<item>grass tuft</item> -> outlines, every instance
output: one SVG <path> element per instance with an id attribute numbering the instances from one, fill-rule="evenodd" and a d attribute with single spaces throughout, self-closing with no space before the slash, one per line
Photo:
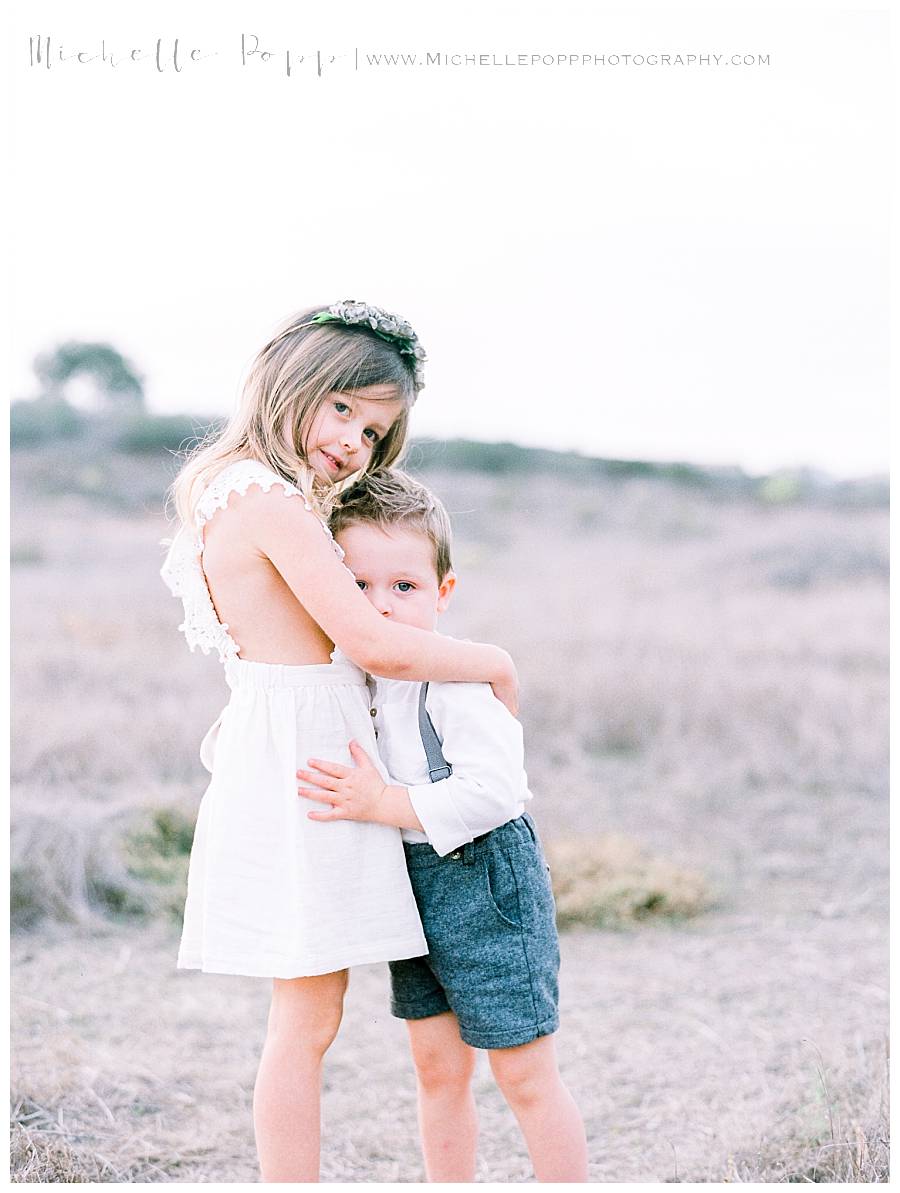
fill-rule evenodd
<path id="1" fill-rule="evenodd" d="M 31 1131 L 19 1125 L 14 1125 L 10 1136 L 10 1180 L 14 1183 L 118 1183 L 128 1179 L 108 1161 L 85 1150 L 74 1147 L 64 1138 L 59 1138 L 44 1131 Z"/>
<path id="2" fill-rule="evenodd" d="M 14 1096 L 11 1104 L 10 1179 L 12 1183 L 155 1183 L 170 1176 L 160 1167 L 141 1135 L 111 1130 L 118 1123 L 108 1106 L 94 1094 L 105 1112 L 104 1124 L 91 1120 L 86 1108 L 58 1105 L 51 1107 L 26 1096 Z M 171 1158 L 171 1168 L 177 1168 L 177 1155 Z"/>
<path id="3" fill-rule="evenodd" d="M 827 1107 L 828 1127 L 813 1138 L 783 1140 L 776 1143 L 762 1140 L 755 1152 L 731 1158 L 726 1178 L 731 1183 L 890 1183 L 889 1059 L 885 1049 L 881 1080 L 867 1090 L 855 1090 L 853 1114 L 832 1096 L 823 1070 L 819 1067 L 819 1075 Z"/>
<path id="4" fill-rule="evenodd" d="M 194 831 L 194 821 L 177 808 L 171 806 L 145 811 L 136 826 L 126 835 L 125 852 L 129 874 L 144 884 L 147 895 L 148 910 L 159 911 L 180 922 L 186 888 L 188 866 Z"/>
<path id="5" fill-rule="evenodd" d="M 754 1155 L 740 1160 L 732 1159 L 727 1175 L 727 1183 L 890 1183 L 888 1123 L 863 1126 L 858 1121 L 850 1121 L 843 1138 L 824 1141 L 794 1141 L 766 1145 Z"/>
<path id="6" fill-rule="evenodd" d="M 551 841 L 546 845 L 560 928 L 582 926 L 595 928 L 624 927 L 653 918 L 676 920 L 698 915 L 713 905 L 713 899 L 705 879 L 698 873 L 678 866 L 647 851 L 631 839 L 617 834 L 608 834 L 591 839 Z"/>
<path id="7" fill-rule="evenodd" d="M 11 918 L 14 929 L 32 929 L 44 921 L 87 924 L 100 918 L 119 918 L 161 914 L 179 917 L 183 901 L 193 828 L 192 821 L 176 807 L 136 808 L 132 806 L 109 807 L 86 802 L 83 807 L 39 808 L 16 814 L 11 840 Z"/>

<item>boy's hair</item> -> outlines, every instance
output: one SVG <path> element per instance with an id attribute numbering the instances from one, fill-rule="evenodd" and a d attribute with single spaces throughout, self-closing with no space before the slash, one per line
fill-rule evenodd
<path id="1" fill-rule="evenodd" d="M 389 342 L 365 325 L 349 325 L 336 321 L 317 323 L 316 317 L 328 312 L 328 307 L 311 307 L 289 318 L 257 355 L 246 378 L 239 408 L 222 431 L 214 432 L 191 452 L 171 489 L 182 522 L 191 523 L 194 507 L 203 489 L 223 467 L 244 458 L 257 459 L 302 490 L 325 515 L 336 493 L 332 486 L 323 491 L 305 458 L 304 439 L 315 417 L 332 392 L 352 391 L 375 385 L 389 385 L 403 405 L 402 413 L 373 450 L 367 469 L 386 467 L 397 461 L 405 447 L 409 411 L 416 398 L 415 358 L 401 354 L 396 342 Z"/>
<path id="2" fill-rule="evenodd" d="M 452 538 L 450 519 L 443 504 L 430 490 L 401 470 L 383 468 L 365 474 L 343 492 L 330 517 L 330 529 L 336 535 L 349 526 L 359 524 L 374 524 L 380 527 L 402 526 L 420 531 L 428 537 L 433 545 L 435 570 L 440 583 L 452 568 L 450 554 Z"/>

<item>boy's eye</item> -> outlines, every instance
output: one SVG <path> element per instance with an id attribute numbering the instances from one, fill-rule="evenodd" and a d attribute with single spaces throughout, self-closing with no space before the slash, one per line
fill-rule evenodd
<path id="1" fill-rule="evenodd" d="M 364 591 L 366 587 L 366 582 L 361 580 L 357 580 L 356 582 L 359 589 Z"/>
<path id="2" fill-rule="evenodd" d="M 408 592 L 413 591 L 415 586 L 411 582 L 401 581 L 396 583 L 395 587 L 401 592 Z"/>

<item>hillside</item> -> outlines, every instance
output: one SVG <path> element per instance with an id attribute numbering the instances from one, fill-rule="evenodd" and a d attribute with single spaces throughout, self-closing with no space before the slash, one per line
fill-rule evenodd
<path id="1" fill-rule="evenodd" d="M 518 662 L 533 808 L 559 879 L 570 878 L 563 935 L 562 1068 L 586 1115 L 595 1181 L 880 1180 L 886 1179 L 887 883 L 887 517 L 882 482 L 835 485 L 820 478 L 754 478 L 585 459 L 500 445 L 420 444 L 410 462 L 447 502 L 456 530 L 454 561 L 460 580 L 445 631 L 505 645 Z M 159 581 L 164 491 L 178 461 L 160 448 L 116 449 L 122 425 L 19 447 L 13 453 L 13 988 L 14 1180 L 227 1181 L 255 1178 L 248 1101 L 267 997 L 261 983 L 173 971 L 187 849 L 204 780 L 197 743 L 226 698 L 219 662 L 187 652 L 177 630 L 180 610 Z M 373 966 L 354 973 L 346 1022 L 326 1075 L 324 1178 L 367 1182 L 420 1180 L 411 1074 L 400 1025 L 388 1017 L 383 971 Z M 512 1121 L 482 1073 L 478 1096 L 484 1112 L 481 1179 L 521 1181 L 529 1174 Z"/>

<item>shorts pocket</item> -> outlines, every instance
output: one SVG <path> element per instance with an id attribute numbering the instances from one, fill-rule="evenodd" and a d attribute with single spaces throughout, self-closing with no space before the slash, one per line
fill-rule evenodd
<path id="1" fill-rule="evenodd" d="M 500 919 L 509 926 L 517 930 L 521 929 L 522 923 L 518 885 L 511 861 L 505 852 L 493 849 L 484 855 L 484 874 L 485 892 L 490 906 Z"/>

